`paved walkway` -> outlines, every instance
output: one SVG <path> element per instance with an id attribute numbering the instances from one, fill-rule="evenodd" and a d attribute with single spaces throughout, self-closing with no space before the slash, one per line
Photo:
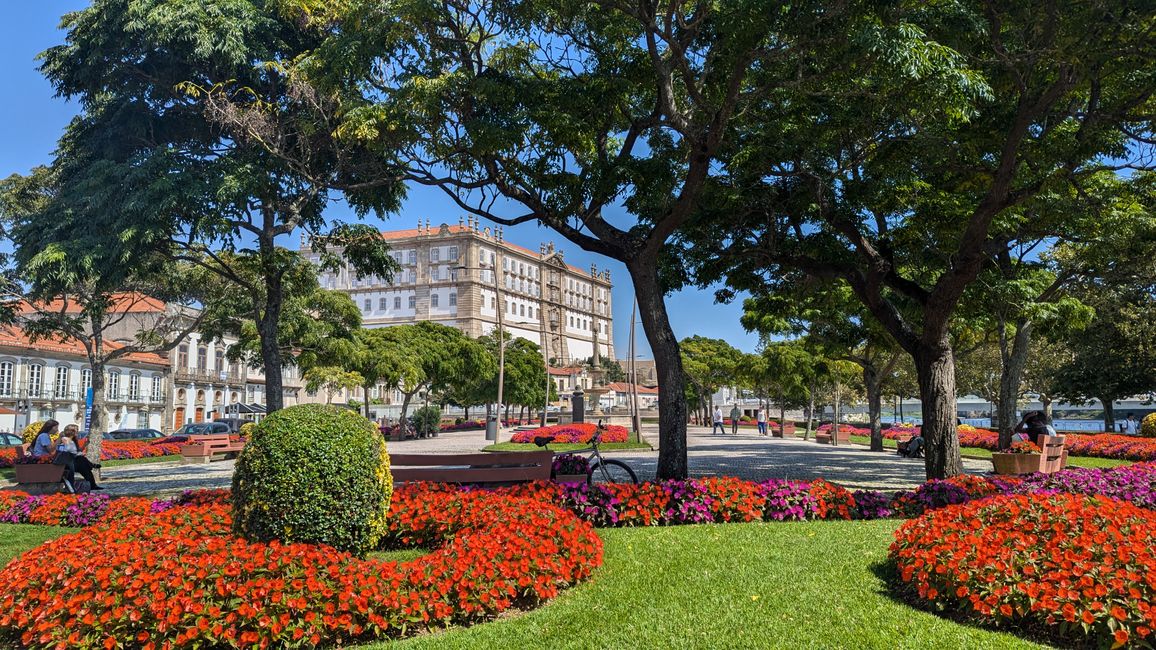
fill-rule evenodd
<path id="1" fill-rule="evenodd" d="M 706 427 L 691 427 L 688 432 L 688 463 L 691 476 L 734 476 L 755 481 L 776 478 L 807 480 L 822 477 L 850 488 L 894 490 L 914 487 L 924 481 L 924 465 L 922 459 L 903 459 L 891 451 L 880 453 L 868 451 L 866 447 L 852 444 L 833 447 L 799 439 L 777 439 L 746 432 L 735 435 L 711 435 Z M 104 469 L 102 479 L 110 495 L 172 495 L 190 489 L 230 487 L 235 462 L 219 461 L 206 465 L 183 465 L 178 462 L 118 466 Z M 435 438 L 390 443 L 390 451 L 413 453 L 460 453 L 476 451 L 487 444 L 483 432 L 451 432 Z M 628 463 L 643 481 L 655 478 L 658 451 L 615 451 L 608 454 Z M 963 459 L 965 470 L 972 474 L 991 471 L 990 461 Z M 652 426 L 643 433 L 652 444 L 657 443 L 657 429 Z"/>

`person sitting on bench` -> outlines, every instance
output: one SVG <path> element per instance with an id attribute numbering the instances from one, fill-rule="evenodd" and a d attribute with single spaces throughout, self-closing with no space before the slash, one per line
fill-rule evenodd
<path id="1" fill-rule="evenodd" d="M 915 458 L 922 457 L 923 437 L 918 434 L 908 440 L 898 444 L 898 454 L 907 458 Z"/>
<path id="2" fill-rule="evenodd" d="M 102 467 L 99 463 L 91 463 L 87 457 L 79 453 L 76 439 L 78 431 L 77 425 L 67 425 L 57 442 L 56 454 L 68 454 L 68 463 L 65 467 L 79 474 L 89 482 L 92 490 L 104 490 L 97 483 L 92 470 Z"/>

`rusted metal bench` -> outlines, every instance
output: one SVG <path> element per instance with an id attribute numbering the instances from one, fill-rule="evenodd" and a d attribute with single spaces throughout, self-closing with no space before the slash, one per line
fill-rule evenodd
<path id="1" fill-rule="evenodd" d="M 49 494 L 54 494 L 60 491 L 71 493 L 75 492 L 72 482 L 65 477 L 66 470 L 65 466 L 48 463 L 34 463 L 26 464 L 19 461 L 28 456 L 29 445 L 24 445 L 16 448 L 17 461 L 15 465 L 15 479 L 20 489 L 32 495 Z"/>
<path id="2" fill-rule="evenodd" d="M 391 473 L 395 483 L 402 483 L 422 481 L 463 484 L 507 484 L 550 479 L 553 452 L 547 451 L 454 454 L 390 454 Z"/>
<path id="3" fill-rule="evenodd" d="M 188 440 L 181 448 L 182 462 L 188 464 L 207 464 L 214 460 L 233 458 L 244 448 L 244 442 L 232 440 L 229 434 L 190 435 Z"/>
<path id="4" fill-rule="evenodd" d="M 828 429 L 827 431 L 821 432 L 817 432 L 815 435 L 815 441 L 820 444 L 832 444 L 832 433 L 833 429 Z M 838 432 L 836 444 L 850 443 L 850 427 L 845 428 L 841 427 Z"/>

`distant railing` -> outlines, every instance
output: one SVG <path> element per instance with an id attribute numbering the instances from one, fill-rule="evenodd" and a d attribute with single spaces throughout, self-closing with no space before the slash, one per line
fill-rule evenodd
<path id="1" fill-rule="evenodd" d="M 245 378 L 240 375 L 230 373 L 216 372 L 205 370 L 178 370 L 174 372 L 174 380 L 178 382 L 217 383 L 223 383 L 240 385 L 245 383 Z"/>

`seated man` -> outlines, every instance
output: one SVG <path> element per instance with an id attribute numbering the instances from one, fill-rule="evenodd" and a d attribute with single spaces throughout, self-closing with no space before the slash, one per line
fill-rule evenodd
<path id="1" fill-rule="evenodd" d="M 922 453 L 923 439 L 921 435 L 917 435 L 904 442 L 898 443 L 898 454 L 907 458 L 913 458 L 922 457 Z"/>

